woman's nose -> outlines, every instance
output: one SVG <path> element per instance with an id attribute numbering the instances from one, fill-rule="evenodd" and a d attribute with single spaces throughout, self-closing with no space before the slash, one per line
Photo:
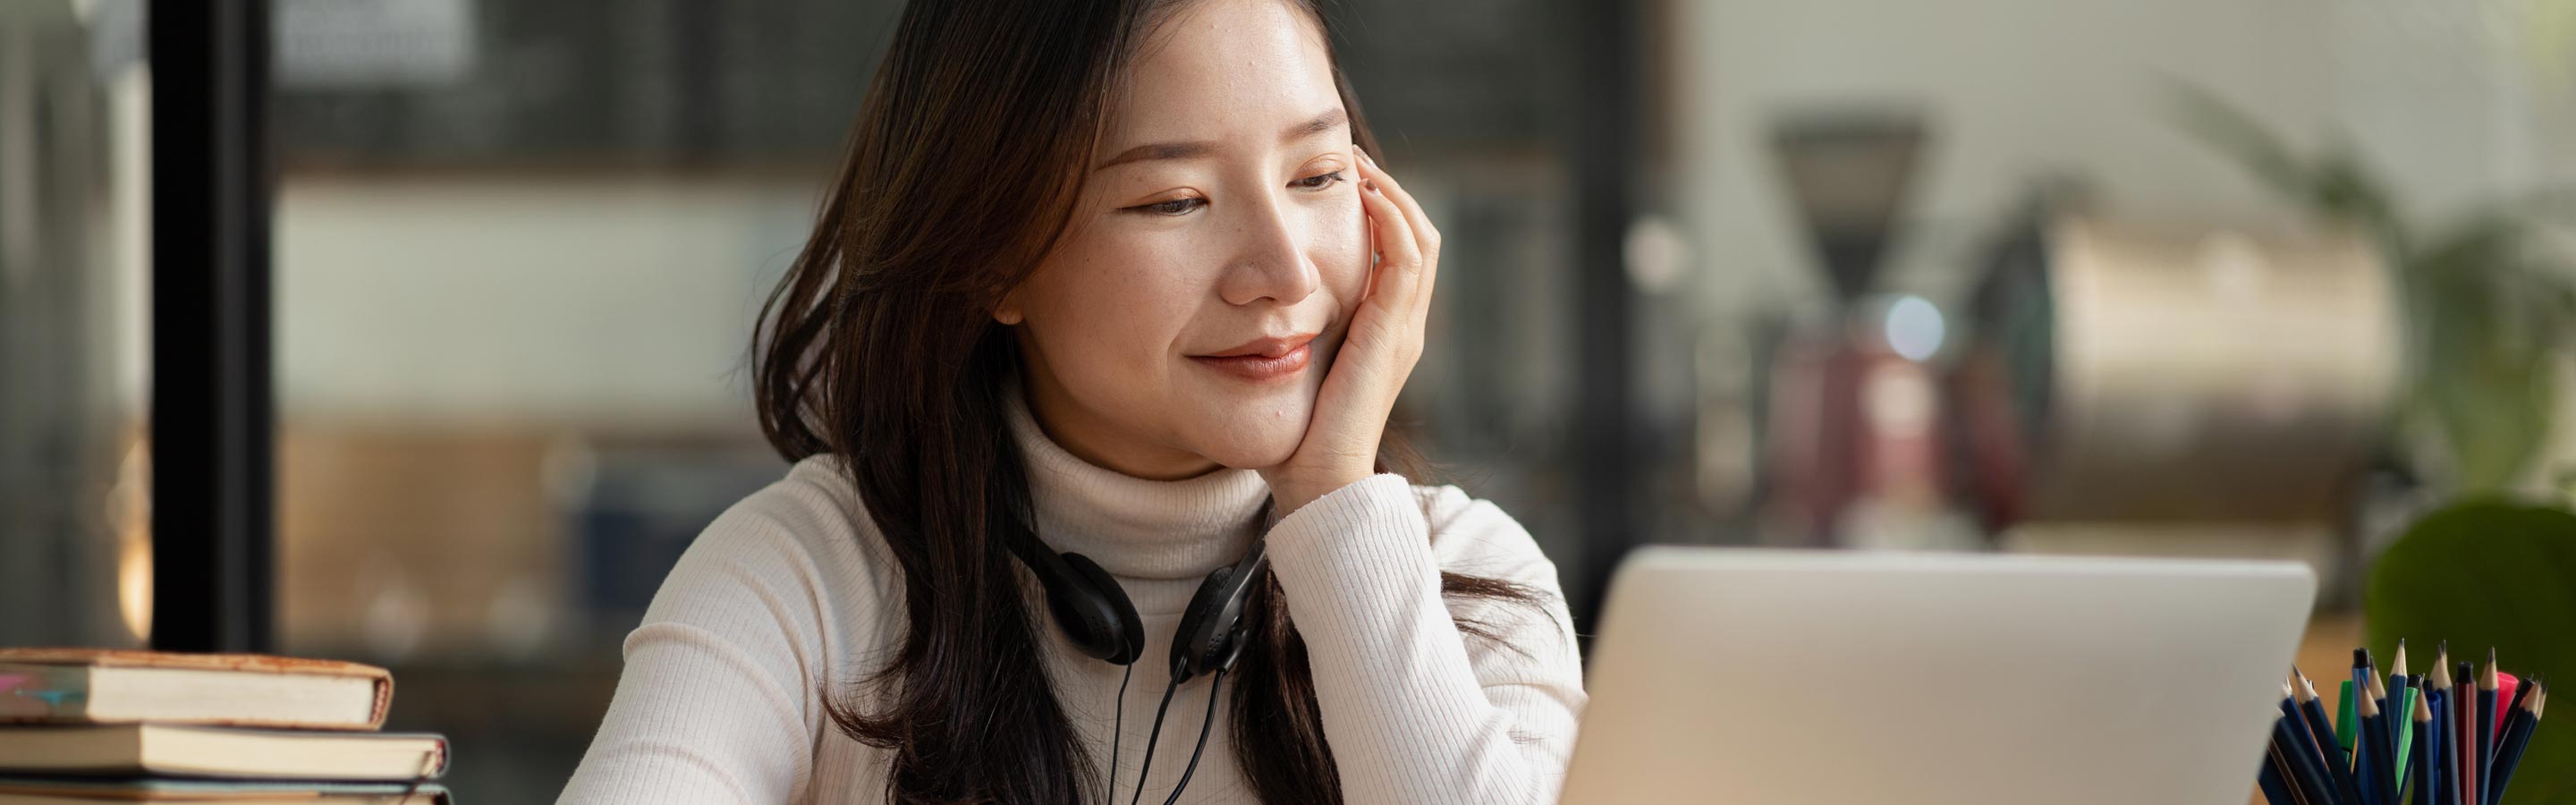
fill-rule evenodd
<path id="1" fill-rule="evenodd" d="M 1234 231 L 1237 243 L 1220 287 L 1220 295 L 1229 305 L 1248 305 L 1266 298 L 1282 306 L 1297 303 L 1316 290 L 1322 280 L 1311 261 L 1299 225 L 1276 200 L 1269 200 L 1245 211 L 1245 216 Z"/>

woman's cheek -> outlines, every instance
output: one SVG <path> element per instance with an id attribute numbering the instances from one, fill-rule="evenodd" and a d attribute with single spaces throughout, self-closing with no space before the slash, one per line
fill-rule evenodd
<path id="1" fill-rule="evenodd" d="M 1332 291 L 1343 315 L 1349 314 L 1356 306 L 1366 286 L 1369 262 L 1368 223 L 1355 195 L 1345 195 L 1333 199 L 1324 215 L 1319 216 L 1313 254 L 1324 282 Z"/>

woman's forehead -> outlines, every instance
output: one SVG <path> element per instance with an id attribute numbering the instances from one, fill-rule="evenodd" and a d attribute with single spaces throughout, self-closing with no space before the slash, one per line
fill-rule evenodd
<path id="1" fill-rule="evenodd" d="M 1144 42 L 1109 112 L 1108 126 L 1097 160 L 1152 142 L 1217 141 L 1279 129 L 1340 106 L 1332 68 L 1318 25 L 1302 10 L 1279 0 L 1206 0 L 1181 11 Z"/>

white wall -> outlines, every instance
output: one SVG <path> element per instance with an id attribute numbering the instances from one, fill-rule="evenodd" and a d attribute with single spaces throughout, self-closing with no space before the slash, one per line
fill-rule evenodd
<path id="1" fill-rule="evenodd" d="M 1892 261 L 1885 286 L 1953 303 L 1967 281 L 1969 250 L 2033 178 L 2064 170 L 2087 177 L 2117 210 L 2200 218 L 2248 214 L 2274 205 L 2234 165 L 2183 132 L 2163 99 L 2167 78 L 2213 89 L 2299 139 L 2345 130 L 2412 197 L 2437 210 L 2467 198 L 2535 184 L 2546 167 L 2568 176 L 2567 104 L 2539 100 L 2567 93 L 2564 25 L 2517 0 L 1676 0 L 1674 48 L 1681 206 L 1698 243 L 1700 301 L 1712 316 L 1743 316 L 1785 302 L 1818 311 L 1825 295 L 1771 163 L 1766 128 L 1778 111 L 1858 101 L 1910 103 L 1929 114 L 1934 138 L 1911 207 L 1920 225 Z"/>
<path id="2" fill-rule="evenodd" d="M 436 419 L 701 420 L 718 423 L 747 422 L 747 349 L 757 304 L 803 243 L 826 170 L 807 176 L 756 177 L 663 175 L 458 173 L 370 175 L 289 175 L 280 189 L 276 223 L 276 344 L 282 410 L 287 417 Z"/>

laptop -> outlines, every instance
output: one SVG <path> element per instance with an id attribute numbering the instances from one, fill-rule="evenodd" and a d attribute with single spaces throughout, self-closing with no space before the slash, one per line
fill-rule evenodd
<path id="1" fill-rule="evenodd" d="M 2175 805 L 2248 801 L 2285 679 L 2310 612 L 2316 579 L 2304 564 L 1652 547 L 1634 552 L 1616 573 L 1586 678 L 1590 696 L 1562 794 L 1562 805 L 1681 803 Z"/>

